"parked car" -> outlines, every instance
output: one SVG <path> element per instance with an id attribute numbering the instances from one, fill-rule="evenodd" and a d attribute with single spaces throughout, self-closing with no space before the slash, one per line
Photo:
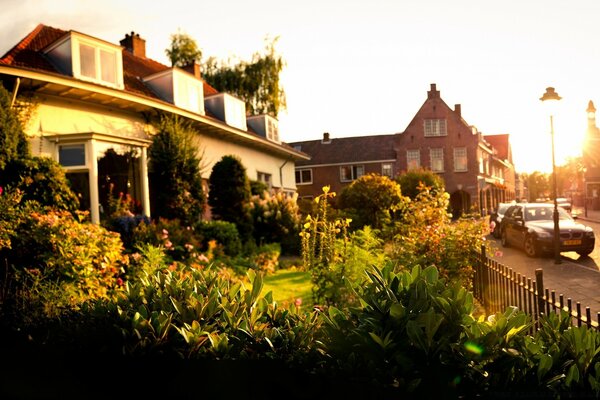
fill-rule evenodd
<path id="1" fill-rule="evenodd" d="M 535 257 L 541 254 L 553 252 L 554 228 L 553 215 L 554 205 L 546 203 L 513 204 L 505 213 L 501 223 L 501 242 L 504 247 L 513 246 L 522 248 L 528 256 Z M 558 208 L 559 222 L 560 252 L 573 251 L 582 256 L 587 256 L 593 251 L 595 244 L 595 236 L 592 228 L 575 221 L 563 208 Z"/>
<path id="2" fill-rule="evenodd" d="M 496 238 L 501 238 L 500 229 L 500 225 L 503 217 L 506 211 L 509 207 L 516 203 L 499 203 L 496 209 L 490 215 L 490 231 L 492 235 Z"/>
<path id="3" fill-rule="evenodd" d="M 572 206 L 570 201 L 566 198 L 557 198 L 557 204 L 558 206 L 563 208 L 570 213 L 571 213 L 572 209 Z"/>

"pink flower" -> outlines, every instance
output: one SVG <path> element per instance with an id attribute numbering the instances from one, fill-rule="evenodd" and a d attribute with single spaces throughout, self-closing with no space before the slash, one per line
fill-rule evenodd
<path id="1" fill-rule="evenodd" d="M 499 250 L 496 251 L 494 256 L 497 257 L 501 257 L 503 256 L 503 252 Z"/>
<path id="2" fill-rule="evenodd" d="M 116 281 L 116 282 L 118 286 L 122 286 L 124 284 L 124 280 L 123 282 L 122 278 L 118 277 Z"/>
<path id="3" fill-rule="evenodd" d="M 302 299 L 301 298 L 297 298 L 295 301 L 295 303 L 296 307 L 300 307 L 302 303 Z"/>
<path id="4" fill-rule="evenodd" d="M 0 194 L 1 196 L 3 192 L 3 188 L 1 185 L 0 187 Z"/>
<path id="5" fill-rule="evenodd" d="M 165 247 L 168 249 L 170 249 L 173 245 L 171 241 L 167 240 L 165 243 Z"/>

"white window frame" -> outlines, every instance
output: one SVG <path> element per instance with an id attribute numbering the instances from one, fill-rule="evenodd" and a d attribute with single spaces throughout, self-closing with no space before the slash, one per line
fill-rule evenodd
<path id="1" fill-rule="evenodd" d="M 364 165 L 343 165 L 345 166 L 340 166 L 340 182 L 350 182 L 355 180 L 359 178 L 364 175 Z M 343 172 L 347 169 L 349 169 L 350 173 L 350 177 L 347 177 L 345 173 Z"/>
<path id="2" fill-rule="evenodd" d="M 261 182 L 266 184 L 269 189 L 273 188 L 272 187 L 272 174 L 267 173 L 259 171 L 257 171 L 257 180 Z"/>
<path id="3" fill-rule="evenodd" d="M 440 172 L 444 172 L 444 148 L 430 148 L 430 167 L 431 171 L 438 173 Z"/>
<path id="4" fill-rule="evenodd" d="M 391 163 L 382 163 L 381 170 L 381 175 L 383 176 L 387 176 L 391 178 L 393 177 L 393 164 Z M 386 173 L 386 170 L 389 170 L 389 173 Z"/>
<path id="5" fill-rule="evenodd" d="M 56 158 L 55 158 L 62 168 L 67 171 L 78 171 L 88 169 L 88 146 L 87 142 L 76 142 L 72 143 L 68 143 L 60 144 L 56 146 Z M 75 147 L 77 146 L 83 146 L 84 154 L 84 160 L 83 164 L 77 165 L 73 165 L 67 166 L 60 163 L 60 147 Z"/>
<path id="6" fill-rule="evenodd" d="M 432 137 L 447 136 L 447 124 L 445 119 L 425 119 L 423 123 L 424 123 L 424 137 Z"/>
<path id="7" fill-rule="evenodd" d="M 300 180 L 296 179 L 296 185 L 308 185 L 313 183 L 313 176 L 312 169 L 310 168 L 306 168 L 304 169 L 296 169 L 296 171 L 295 172 L 299 174 Z M 303 178 L 303 173 L 305 172 L 309 172 L 310 174 L 310 180 L 304 181 Z"/>
<path id="8" fill-rule="evenodd" d="M 468 156 L 467 158 L 468 153 L 466 147 L 457 147 L 453 149 L 454 167 L 454 172 L 468 172 Z"/>
<path id="9" fill-rule="evenodd" d="M 107 86 L 123 89 L 122 55 L 120 51 L 112 47 L 90 40 L 86 40 L 79 37 L 74 37 L 72 50 L 73 54 L 72 60 L 73 64 L 73 76 L 79 79 L 101 84 Z M 93 77 L 87 76 L 82 74 L 81 55 L 81 45 L 90 47 L 94 49 L 94 62 L 95 76 Z M 102 80 L 102 71 L 101 52 L 103 51 L 112 54 L 114 60 L 115 82 Z"/>
<path id="10" fill-rule="evenodd" d="M 421 167 L 420 153 L 420 149 L 410 149 L 406 151 L 407 166 L 407 170 L 412 170 L 417 169 Z"/>

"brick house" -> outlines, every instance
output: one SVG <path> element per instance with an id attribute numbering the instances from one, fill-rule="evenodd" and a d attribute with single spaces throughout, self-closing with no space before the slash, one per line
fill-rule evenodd
<path id="1" fill-rule="evenodd" d="M 203 163 L 202 179 L 206 182 L 214 165 L 223 155 L 238 155 L 246 168 L 250 179 L 263 181 L 271 187 L 288 192 L 295 192 L 295 162 L 310 158 L 281 142 L 276 119 L 268 115 L 247 116 L 244 102 L 226 93 L 221 93 L 203 81 L 198 64 L 194 63 L 186 68 L 169 67 L 146 57 L 146 41 L 132 31 L 117 45 L 76 31 L 67 31 L 40 24 L 0 59 L 0 84 L 13 93 L 13 99 L 28 99 L 34 110 L 25 129 L 30 139 L 33 155 L 51 157 L 61 163 L 84 208 L 89 210 L 93 222 L 99 222 L 107 199 L 109 187 L 113 185 L 115 193 L 129 194 L 140 203 L 144 214 L 150 216 L 151 212 L 147 166 L 147 150 L 155 130 L 155 123 L 161 114 L 174 115 L 189 121 L 197 133 L 199 154 Z"/>
<path id="2" fill-rule="evenodd" d="M 600 130 L 596 124 L 596 109 L 591 99 L 586 110 L 587 114 L 587 127 L 584 139 L 582 154 L 582 159 L 584 167 L 585 195 L 584 204 L 587 208 L 596 210 L 600 208 Z"/>
<path id="3" fill-rule="evenodd" d="M 415 168 L 426 168 L 439 174 L 445 182 L 446 191 L 450 194 L 451 207 L 455 216 L 474 209 L 486 215 L 500 202 L 515 199 L 515 181 L 509 135 L 482 135 L 475 127 L 471 126 L 462 118 L 460 104 L 452 109 L 442 100 L 435 84 L 431 84 L 426 100 L 403 132 L 397 134 L 331 139 L 327 133 L 322 140 L 290 143 L 295 148 L 310 155 L 312 159 L 299 161 L 296 166 L 296 180 L 299 196 L 306 197 L 318 195 L 323 185 L 330 184 L 335 191 L 339 191 L 365 173 L 375 172 L 393 177 Z"/>

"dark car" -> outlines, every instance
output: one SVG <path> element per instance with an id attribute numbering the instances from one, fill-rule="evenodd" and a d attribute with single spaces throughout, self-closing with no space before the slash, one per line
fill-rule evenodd
<path id="1" fill-rule="evenodd" d="M 500 238 L 500 227 L 502 219 L 506 211 L 509 207 L 516 203 L 499 203 L 496 209 L 490 215 L 490 231 L 492 235 L 496 238 Z"/>
<path id="2" fill-rule="evenodd" d="M 571 202 L 568 199 L 564 198 L 557 198 L 557 204 L 558 206 L 563 208 L 571 214 L 572 208 Z"/>
<path id="3" fill-rule="evenodd" d="M 501 239 L 503 247 L 514 246 L 522 248 L 528 256 L 535 257 L 541 254 L 553 252 L 554 227 L 553 214 L 554 208 L 552 204 L 534 203 L 512 205 L 506 212 L 501 224 Z M 595 237 L 592 228 L 577 222 L 562 208 L 558 208 L 559 216 L 559 222 L 560 252 L 573 251 L 582 256 L 587 256 L 593 251 L 595 244 Z"/>

